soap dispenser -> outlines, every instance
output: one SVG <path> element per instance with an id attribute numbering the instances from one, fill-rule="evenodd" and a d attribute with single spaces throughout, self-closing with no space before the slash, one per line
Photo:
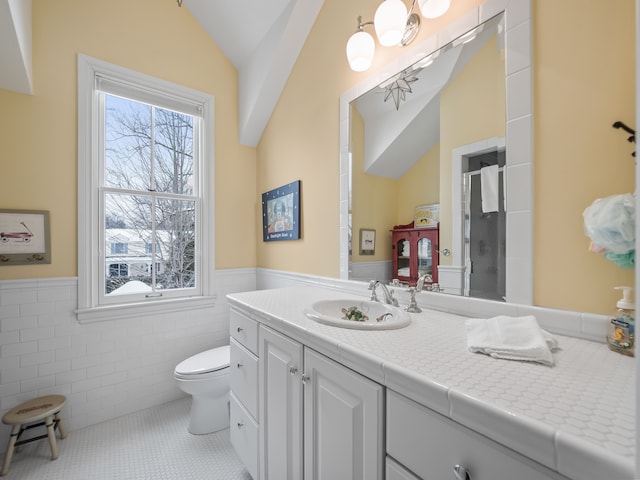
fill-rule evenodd
<path id="1" fill-rule="evenodd" d="M 635 306 L 631 299 L 631 295 L 632 287 L 623 287 L 615 287 L 616 290 L 622 290 L 623 294 L 622 298 L 616 304 L 617 308 L 616 312 L 611 316 L 610 321 L 607 338 L 607 342 L 610 349 L 619 353 L 630 356 L 634 356 L 634 348 Z"/>

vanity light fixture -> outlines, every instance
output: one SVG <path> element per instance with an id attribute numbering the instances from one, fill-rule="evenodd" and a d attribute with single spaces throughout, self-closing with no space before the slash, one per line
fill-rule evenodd
<path id="1" fill-rule="evenodd" d="M 411 43 L 418 33 L 420 28 L 420 16 L 412 11 L 418 2 L 422 15 L 428 18 L 436 18 L 444 14 L 449 8 L 451 0 L 413 0 L 409 10 L 401 0 L 384 0 L 377 9 L 373 21 L 362 22 L 362 17 L 358 16 L 358 23 L 356 31 L 348 40 L 346 50 L 350 68 L 355 71 L 365 71 L 371 66 L 375 52 L 375 43 L 372 35 L 364 30 L 364 26 L 373 25 L 379 42 L 383 46 L 405 46 Z"/>
<path id="2" fill-rule="evenodd" d="M 425 18 L 432 19 L 437 18 L 441 16 L 446 13 L 450 6 L 452 0 L 419 0 L 419 6 L 422 14 Z"/>

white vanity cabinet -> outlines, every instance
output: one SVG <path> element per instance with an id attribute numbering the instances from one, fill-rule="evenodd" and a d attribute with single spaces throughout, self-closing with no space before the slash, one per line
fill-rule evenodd
<path id="1" fill-rule="evenodd" d="M 258 416 L 251 415 L 250 388 L 246 387 L 244 366 L 231 365 L 231 442 L 254 480 L 332 480 L 339 479 L 362 480 L 382 480 L 384 476 L 384 390 L 382 386 L 271 328 L 261 324 L 257 326 L 257 348 L 258 376 L 256 397 L 258 405 Z M 231 308 L 231 340 L 232 362 L 236 362 L 236 356 L 246 363 L 248 349 L 238 341 L 236 334 L 247 331 L 253 321 L 250 314 Z M 253 426 L 257 429 L 257 445 L 253 443 Z"/>
<path id="2" fill-rule="evenodd" d="M 339 479 L 362 480 L 383 480 L 384 439 L 383 434 L 384 394 L 383 387 L 367 378 L 310 349 L 305 348 L 304 357 L 305 382 L 304 403 L 304 480 L 334 480 Z"/>
<path id="3" fill-rule="evenodd" d="M 301 479 L 303 470 L 302 416 L 303 394 L 302 372 L 303 362 L 303 348 L 301 344 L 265 326 L 261 326 L 259 334 L 259 354 L 260 358 L 259 377 L 259 406 L 261 422 L 260 429 L 260 480 L 290 480 Z"/>
<path id="4" fill-rule="evenodd" d="M 259 432 L 258 415 L 258 323 L 239 311 L 231 309 L 230 314 L 230 425 L 230 440 L 235 450 L 252 477 L 257 480 L 259 460 L 258 437 Z"/>
<path id="5" fill-rule="evenodd" d="M 260 479 L 265 480 L 333 480 L 337 479 L 374 480 L 383 478 L 383 388 L 378 384 L 301 344 L 261 324 L 259 333 L 260 447 Z"/>
<path id="6" fill-rule="evenodd" d="M 387 389 L 387 412 L 386 427 L 387 454 L 416 475 L 425 480 L 451 479 L 456 480 L 567 480 L 566 478 L 536 463 L 409 399 Z M 387 470 L 393 473 L 388 479 L 411 479 L 416 478 L 390 460 Z"/>

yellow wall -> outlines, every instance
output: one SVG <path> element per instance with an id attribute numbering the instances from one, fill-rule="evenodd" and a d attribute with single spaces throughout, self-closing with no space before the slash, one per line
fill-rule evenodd
<path id="1" fill-rule="evenodd" d="M 364 123 L 356 108 L 352 108 L 352 145 L 351 149 L 352 157 L 352 213 L 353 217 L 352 228 L 352 254 L 351 258 L 353 262 L 365 262 L 391 260 L 391 229 L 397 222 L 396 215 L 398 200 L 398 181 L 375 175 L 364 173 Z M 375 255 L 360 255 L 360 232 L 362 228 L 376 230 Z"/>
<path id="2" fill-rule="evenodd" d="M 624 271 L 602 257 L 587 253 L 588 240 L 583 233 L 582 212 L 595 198 L 633 190 L 633 160 L 628 156 L 634 147 L 626 142 L 624 134 L 610 126 L 616 119 L 634 124 L 634 0 L 619 0 L 614 9 L 606 2 L 583 2 L 579 0 L 566 0 L 562 2 L 533 2 L 534 102 L 534 214 L 535 246 L 534 257 L 535 305 L 607 313 L 616 299 L 610 288 L 619 284 L 634 284 L 631 272 Z M 323 7 L 258 147 L 258 194 L 299 178 L 303 183 L 303 239 L 296 242 L 258 243 L 258 266 L 337 277 L 339 273 L 339 96 L 403 52 L 399 47 L 385 48 L 378 46 L 372 70 L 362 73 L 351 72 L 345 57 L 345 44 L 355 29 L 357 15 L 362 15 L 364 20 L 372 19 L 379 0 L 325 0 Z M 424 20 L 416 43 L 430 36 L 471 8 L 481 4 L 481 0 L 456 0 L 445 16 L 435 21 Z"/>
<path id="3" fill-rule="evenodd" d="M 497 40 L 494 36 L 478 53 L 462 72 L 442 91 L 440 104 L 441 116 L 440 120 L 441 130 L 441 157 L 443 161 L 440 171 L 440 245 L 452 245 L 452 204 L 451 200 L 452 170 L 451 154 L 453 149 L 489 138 L 505 136 L 505 69 L 503 52 L 498 49 Z M 451 265 L 452 256 L 441 256 L 440 265 Z"/>
<path id="4" fill-rule="evenodd" d="M 364 173 L 364 125 L 361 117 L 356 109 L 352 109 L 351 131 L 352 177 L 352 204 L 353 252 L 351 258 L 352 262 L 388 261 L 392 260 L 391 237 L 391 228 L 396 225 L 404 225 L 413 222 L 416 206 L 439 203 L 440 148 L 437 144 L 418 161 L 398 180 Z M 376 242 L 375 255 L 360 255 L 358 243 L 360 228 L 376 229 Z"/>
<path id="5" fill-rule="evenodd" d="M 335 277 L 339 274 L 339 96 L 402 53 L 401 47 L 378 48 L 373 67 L 367 74 L 350 71 L 345 56 L 345 44 L 355 27 L 357 15 L 371 19 L 380 0 L 326 0 L 262 137 L 257 151 L 238 145 L 237 73 L 184 7 L 180 10 L 173 0 L 33 0 L 33 63 L 35 95 L 31 96 L 0 90 L 1 208 L 46 209 L 52 213 L 52 265 L 0 267 L 0 279 L 61 277 L 77 275 L 76 56 L 79 52 L 210 93 L 216 97 L 216 267 L 221 268 L 257 266 Z M 567 0 L 560 2 L 533 2 L 534 68 L 534 154 L 535 304 L 554 307 L 607 313 L 616 298 L 610 287 L 633 283 L 633 275 L 586 251 L 588 241 L 582 229 L 582 212 L 595 198 L 634 190 L 632 148 L 623 132 L 610 128 L 617 119 L 634 126 L 634 0 L 618 0 L 614 9 L 606 2 Z M 266 243 L 261 240 L 260 193 L 298 179 L 302 180 L 302 240 Z M 416 43 L 432 35 L 482 0 L 456 0 L 447 15 L 435 21 L 424 20 Z"/>
<path id="6" fill-rule="evenodd" d="M 52 265 L 0 267 L 0 279 L 13 279 L 75 276 L 77 272 L 77 122 L 76 56 L 81 53 L 212 94 L 215 98 L 216 266 L 220 268 L 255 266 L 256 231 L 253 222 L 256 200 L 253 194 L 256 185 L 255 150 L 238 144 L 237 72 L 185 8 L 178 8 L 174 0 L 32 0 L 34 96 L 0 90 L 0 165 L 0 208 L 50 210 Z"/>
<path id="7" fill-rule="evenodd" d="M 635 129 L 635 69 L 634 0 L 617 1 L 614 8 L 602 2 L 588 2 L 589 9 L 584 12 L 584 2 L 572 0 L 560 2 L 534 2 L 534 62 L 535 162 L 534 169 L 535 303 L 606 313 L 612 310 L 620 294 L 611 289 L 617 285 L 634 285 L 633 271 L 621 269 L 601 256 L 587 252 L 589 241 L 584 233 L 582 212 L 597 198 L 634 191 L 634 160 L 630 155 L 635 146 L 627 142 L 627 134 L 610 126 L 619 119 Z"/>
<path id="8" fill-rule="evenodd" d="M 438 204 L 440 196 L 439 192 L 440 152 L 440 145 L 436 144 L 398 181 L 397 208 L 395 224 L 407 224 L 414 220 L 415 207 L 423 205 Z"/>
<path id="9" fill-rule="evenodd" d="M 345 53 L 345 46 L 349 37 L 355 30 L 357 17 L 373 18 L 379 0 L 357 0 L 346 2 L 338 0 L 325 0 L 321 10 L 258 146 L 258 186 L 257 195 L 297 179 L 302 180 L 302 240 L 287 242 L 257 242 L 258 266 L 262 267 L 334 277 L 339 277 L 339 98 L 341 94 L 364 79 L 367 74 L 353 72 L 349 69 Z M 423 27 L 416 42 L 426 38 L 468 9 L 470 4 L 479 4 L 480 0 L 472 2 L 454 1 L 448 19 L 443 18 L 433 21 L 423 20 Z M 400 46 L 384 49 L 378 47 L 372 70 L 380 69 L 395 56 L 402 53 Z M 260 217 L 255 228 L 260 229 Z"/>

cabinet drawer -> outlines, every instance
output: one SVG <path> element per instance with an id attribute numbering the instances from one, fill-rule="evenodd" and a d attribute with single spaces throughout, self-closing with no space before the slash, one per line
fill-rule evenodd
<path id="1" fill-rule="evenodd" d="M 404 468 L 390 457 L 387 456 L 385 464 L 385 480 L 420 480 L 420 479 Z"/>
<path id="2" fill-rule="evenodd" d="M 254 354 L 258 355 L 258 323 L 250 318 L 245 314 L 232 308 L 230 311 L 230 335 L 241 344 Z"/>
<path id="3" fill-rule="evenodd" d="M 242 406 L 236 397 L 231 392 L 230 399 L 230 441 L 244 466 L 245 466 L 254 480 L 258 480 L 258 426 L 248 413 Z"/>
<path id="4" fill-rule="evenodd" d="M 257 357 L 244 348 L 231 337 L 230 344 L 230 389 L 236 397 L 256 420 L 258 419 L 258 361 Z"/>
<path id="5" fill-rule="evenodd" d="M 387 453 L 410 470 L 425 480 L 455 479 L 454 465 L 462 465 L 469 473 L 471 480 L 544 480 L 565 478 L 475 432 L 388 389 L 387 394 Z"/>

